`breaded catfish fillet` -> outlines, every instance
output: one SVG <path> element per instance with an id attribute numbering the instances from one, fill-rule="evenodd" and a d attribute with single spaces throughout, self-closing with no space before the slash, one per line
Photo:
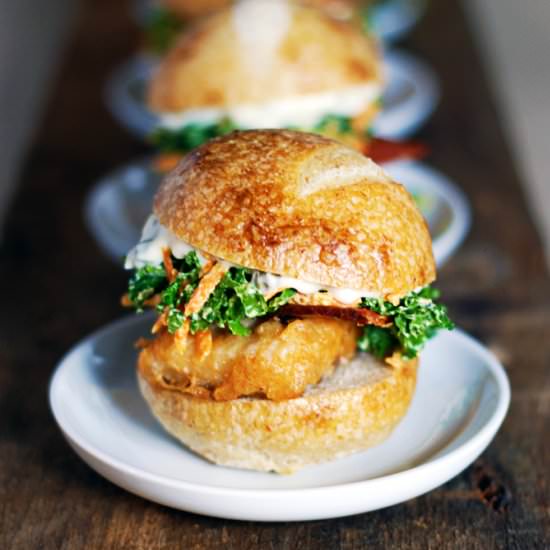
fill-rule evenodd
<path id="1" fill-rule="evenodd" d="M 353 322 L 317 317 L 306 319 L 299 319 L 286 324 L 276 319 L 271 319 L 258 325 L 248 337 L 236 336 L 222 330 L 213 334 L 210 353 L 204 354 L 203 337 L 188 335 L 182 342 L 165 332 L 143 349 L 140 365 L 150 364 L 153 377 L 160 385 L 184 392 L 221 401 L 229 400 L 244 396 L 263 396 L 276 401 L 301 396 L 308 385 L 317 383 L 324 375 L 331 373 L 339 360 L 352 358 L 356 350 L 357 328 Z"/>

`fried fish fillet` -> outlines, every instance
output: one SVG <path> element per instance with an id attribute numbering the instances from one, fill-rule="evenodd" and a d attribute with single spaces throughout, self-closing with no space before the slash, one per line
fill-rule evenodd
<path id="1" fill-rule="evenodd" d="M 336 319 L 315 317 L 306 319 L 298 319 L 286 324 L 274 318 L 257 325 L 249 337 L 231 335 L 226 331 L 217 331 L 212 334 L 212 343 L 207 346 L 209 353 L 204 353 L 204 336 L 190 335 L 178 340 L 165 331 L 143 349 L 140 363 L 150 365 L 154 379 L 162 386 L 203 397 L 224 401 L 246 396 L 261 396 L 277 401 L 301 396 L 308 385 L 317 383 L 322 377 L 331 373 L 340 359 L 350 359 L 356 351 L 357 328 L 353 322 Z"/>

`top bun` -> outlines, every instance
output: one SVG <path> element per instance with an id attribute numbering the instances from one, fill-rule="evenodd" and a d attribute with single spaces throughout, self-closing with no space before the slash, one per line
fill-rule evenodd
<path id="1" fill-rule="evenodd" d="M 381 86 L 382 78 L 380 55 L 376 43 L 353 24 L 336 20 L 316 10 L 279 0 L 245 0 L 202 20 L 193 28 L 185 32 L 160 65 L 151 82 L 148 99 L 150 108 L 158 112 L 179 112 L 187 109 L 261 103 L 290 97 L 342 89 L 371 83 Z"/>
<path id="2" fill-rule="evenodd" d="M 203 16 L 225 7 L 234 3 L 234 0 L 161 0 L 160 4 L 183 19 L 198 17 Z M 293 0 L 297 3 L 323 10 L 328 14 L 338 19 L 346 20 L 352 18 L 357 7 L 362 4 L 369 5 L 365 0 Z"/>
<path id="3" fill-rule="evenodd" d="M 163 182 L 155 198 L 154 211 L 161 224 L 182 240 L 200 250 L 241 266 L 333 287 L 359 289 L 390 300 L 397 299 L 417 288 L 429 285 L 436 277 L 429 230 L 412 198 L 402 185 L 395 183 L 371 160 L 337 142 L 312 134 L 279 130 L 253 130 L 233 133 L 210 141 L 187 155 L 178 166 Z"/>
<path id="4" fill-rule="evenodd" d="M 160 5 L 169 10 L 183 19 L 199 17 L 210 13 L 220 9 L 230 4 L 232 0 L 161 0 Z"/>

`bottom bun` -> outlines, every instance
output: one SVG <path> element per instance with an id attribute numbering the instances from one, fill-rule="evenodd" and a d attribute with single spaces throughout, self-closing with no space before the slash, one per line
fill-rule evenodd
<path id="1" fill-rule="evenodd" d="M 166 430 L 198 454 L 217 464 L 234 467 L 289 474 L 306 466 L 333 460 L 369 448 L 385 440 L 405 414 L 411 401 L 416 383 L 417 360 L 404 361 L 396 360 L 391 368 L 367 354 L 360 354 L 353 361 L 340 365 L 333 374 L 307 390 L 302 397 L 278 402 L 260 398 L 241 398 L 223 402 L 200 398 L 169 389 L 156 381 L 146 355 L 141 353 L 138 362 L 138 378 L 141 391 L 154 414 Z"/>

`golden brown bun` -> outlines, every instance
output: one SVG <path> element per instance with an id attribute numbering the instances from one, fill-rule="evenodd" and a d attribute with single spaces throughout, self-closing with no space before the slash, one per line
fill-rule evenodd
<path id="1" fill-rule="evenodd" d="M 149 375 L 150 367 L 140 355 L 138 378 L 141 391 L 154 414 L 166 430 L 194 451 L 217 464 L 242 468 L 283 473 L 291 473 L 305 466 L 336 459 L 372 447 L 385 439 L 406 413 L 414 392 L 416 380 L 417 360 L 398 361 L 396 367 L 387 367 L 366 354 L 351 362 L 338 367 L 332 375 L 310 389 L 303 397 L 277 402 L 264 399 L 245 398 L 221 402 L 202 399 L 158 386 Z"/>
<path id="2" fill-rule="evenodd" d="M 362 289 L 389 299 L 396 299 L 419 287 L 426 286 L 435 279 L 435 270 L 430 237 L 426 224 L 412 198 L 402 185 L 394 183 L 377 165 L 359 153 L 336 142 L 313 134 L 279 130 L 257 130 L 233 133 L 206 143 L 186 156 L 178 166 L 163 182 L 155 199 L 154 211 L 161 223 L 182 240 L 201 250 L 230 262 L 250 268 L 334 287 Z"/>
<path id="3" fill-rule="evenodd" d="M 185 32 L 163 61 L 151 82 L 148 94 L 150 109 L 160 112 L 177 112 L 193 108 L 262 103 L 287 97 L 341 89 L 368 83 L 378 84 L 382 81 L 380 55 L 376 44 L 351 23 L 339 22 L 316 10 L 288 4 L 289 21 L 288 28 L 273 21 L 274 37 L 267 31 L 242 32 L 235 23 L 235 7 L 230 7 L 202 21 Z M 254 30 L 255 20 L 246 24 Z M 276 36 L 281 31 L 280 41 Z"/>
<path id="4" fill-rule="evenodd" d="M 320 10 L 337 19 L 347 21 L 359 16 L 359 8 L 368 6 L 370 0 L 295 0 L 297 3 Z"/>
<path id="5" fill-rule="evenodd" d="M 215 11 L 235 3 L 234 0 L 160 0 L 159 4 L 185 20 L 188 19 L 207 15 Z M 358 7 L 368 5 L 369 0 L 293 0 L 298 4 L 311 7 L 325 11 L 329 15 L 338 19 L 346 20 L 350 19 L 355 15 L 355 11 Z"/>
<path id="6" fill-rule="evenodd" d="M 185 20 L 191 18 L 203 16 L 225 7 L 230 4 L 232 0 L 160 0 L 159 4 L 163 7 Z"/>

